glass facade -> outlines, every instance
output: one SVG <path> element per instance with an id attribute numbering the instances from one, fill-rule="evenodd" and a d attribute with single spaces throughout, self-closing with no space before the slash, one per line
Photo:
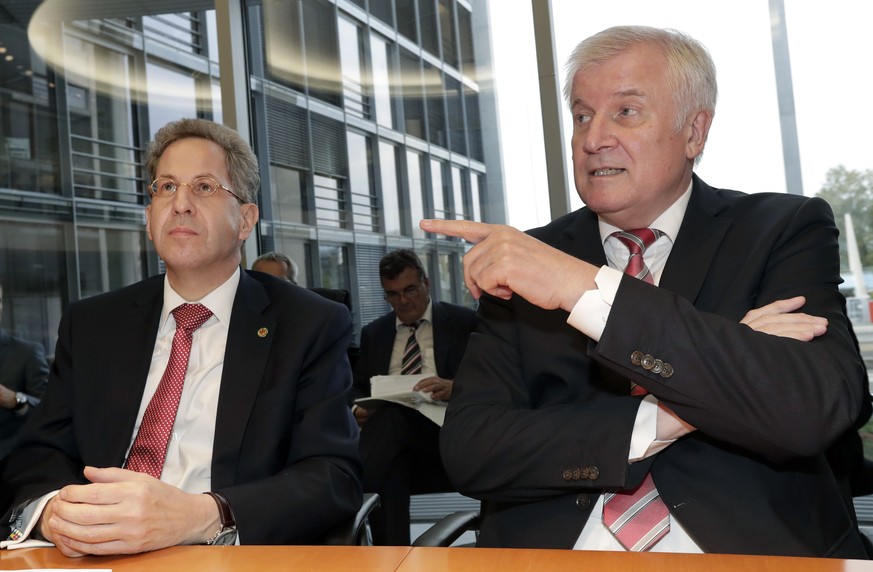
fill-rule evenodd
<path id="1" fill-rule="evenodd" d="M 406 246 L 421 253 L 436 284 L 435 298 L 472 305 L 458 280 L 463 244 L 443 237 L 425 236 L 416 223 L 423 217 L 446 216 L 480 219 L 487 196 L 470 192 L 488 178 L 489 166 L 469 151 L 498 143 L 480 127 L 488 118 L 466 116 L 479 110 L 464 103 L 472 96 L 486 98 L 475 81 L 470 22 L 477 9 L 467 0 L 245 0 L 240 11 L 230 1 L 188 0 L 144 4 L 0 0 L 0 279 L 5 287 L 1 327 L 42 343 L 51 355 L 60 316 L 67 303 L 126 285 L 164 270 L 144 231 L 145 185 L 144 150 L 157 128 L 180 117 L 232 118 L 262 162 L 261 223 L 245 250 L 248 261 L 264 250 L 280 250 L 299 263 L 301 285 L 349 289 L 357 328 L 388 310 L 378 285 L 378 259 L 389 250 Z M 244 56 L 245 66 L 224 67 L 221 60 L 237 48 Z M 488 191 L 503 194 L 499 183 Z"/>

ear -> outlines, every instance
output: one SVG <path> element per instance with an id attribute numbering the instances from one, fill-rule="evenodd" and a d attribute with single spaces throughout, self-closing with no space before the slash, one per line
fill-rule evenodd
<path id="1" fill-rule="evenodd" d="M 150 241 L 154 242 L 153 241 L 152 233 L 150 225 L 150 213 L 152 204 L 150 203 L 145 207 L 146 227 L 147 235 Z"/>
<path id="2" fill-rule="evenodd" d="M 240 206 L 242 221 L 240 226 L 238 239 L 242 240 L 246 240 L 254 228 L 259 219 L 259 210 L 257 205 L 253 203 L 245 203 Z"/>
<path id="3" fill-rule="evenodd" d="M 702 153 L 708 136 L 708 132 L 712 123 L 713 116 L 710 111 L 702 110 L 694 114 L 692 119 L 687 127 L 689 131 L 686 149 L 686 155 L 688 159 L 694 159 Z"/>

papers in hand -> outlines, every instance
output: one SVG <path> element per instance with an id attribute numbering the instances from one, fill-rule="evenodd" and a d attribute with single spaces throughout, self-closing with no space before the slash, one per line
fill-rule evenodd
<path id="1" fill-rule="evenodd" d="M 433 400 L 430 393 L 415 391 L 411 389 L 421 380 L 432 376 L 428 374 L 420 374 L 418 375 L 384 375 L 371 377 L 371 397 L 358 399 L 354 402 L 359 406 L 372 411 L 387 402 L 394 403 L 415 409 L 442 427 L 445 415 L 446 402 Z"/>

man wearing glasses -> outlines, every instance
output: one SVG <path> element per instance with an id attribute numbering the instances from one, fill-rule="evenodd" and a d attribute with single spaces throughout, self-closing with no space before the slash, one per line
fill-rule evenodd
<path id="1" fill-rule="evenodd" d="M 346 404 L 352 376 L 345 352 L 353 330 L 347 309 L 290 283 L 240 269 L 241 247 L 258 220 L 259 163 L 246 142 L 233 130 L 205 120 L 183 119 L 158 130 L 148 152 L 151 203 L 145 208 L 147 232 L 168 272 L 122 289 L 71 304 L 62 317 L 48 392 L 26 427 L 20 447 L 0 467 L 0 506 L 11 526 L 8 543 L 48 541 L 69 556 L 144 552 L 178 544 L 310 544 L 319 542 L 327 530 L 352 516 L 361 504 L 357 428 Z"/>
<path id="2" fill-rule="evenodd" d="M 430 297 L 428 277 L 420 260 L 413 251 L 404 249 L 388 253 L 380 260 L 379 271 L 385 298 L 394 310 L 363 327 L 361 338 L 360 353 L 355 365 L 355 397 L 370 396 L 370 378 L 377 375 L 424 375 L 412 389 L 432 394 L 434 400 L 447 401 L 451 398 L 453 378 L 466 348 L 468 338 L 475 326 L 474 310 L 442 302 L 433 302 Z M 354 414 L 361 427 L 361 453 L 364 466 L 364 491 L 380 493 L 383 508 L 370 516 L 374 543 L 378 545 L 410 545 L 409 494 L 452 491 L 452 487 L 443 468 L 438 448 L 439 426 L 416 410 L 388 403 L 373 411 L 353 405 Z"/>

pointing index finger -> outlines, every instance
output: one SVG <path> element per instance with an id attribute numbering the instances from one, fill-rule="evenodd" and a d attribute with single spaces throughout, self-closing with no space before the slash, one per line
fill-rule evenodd
<path id="1" fill-rule="evenodd" d="M 472 221 L 462 220 L 428 219 L 422 219 L 419 224 L 420 228 L 427 232 L 462 238 L 474 244 L 481 242 L 497 229 L 498 225 L 489 224 Z"/>

